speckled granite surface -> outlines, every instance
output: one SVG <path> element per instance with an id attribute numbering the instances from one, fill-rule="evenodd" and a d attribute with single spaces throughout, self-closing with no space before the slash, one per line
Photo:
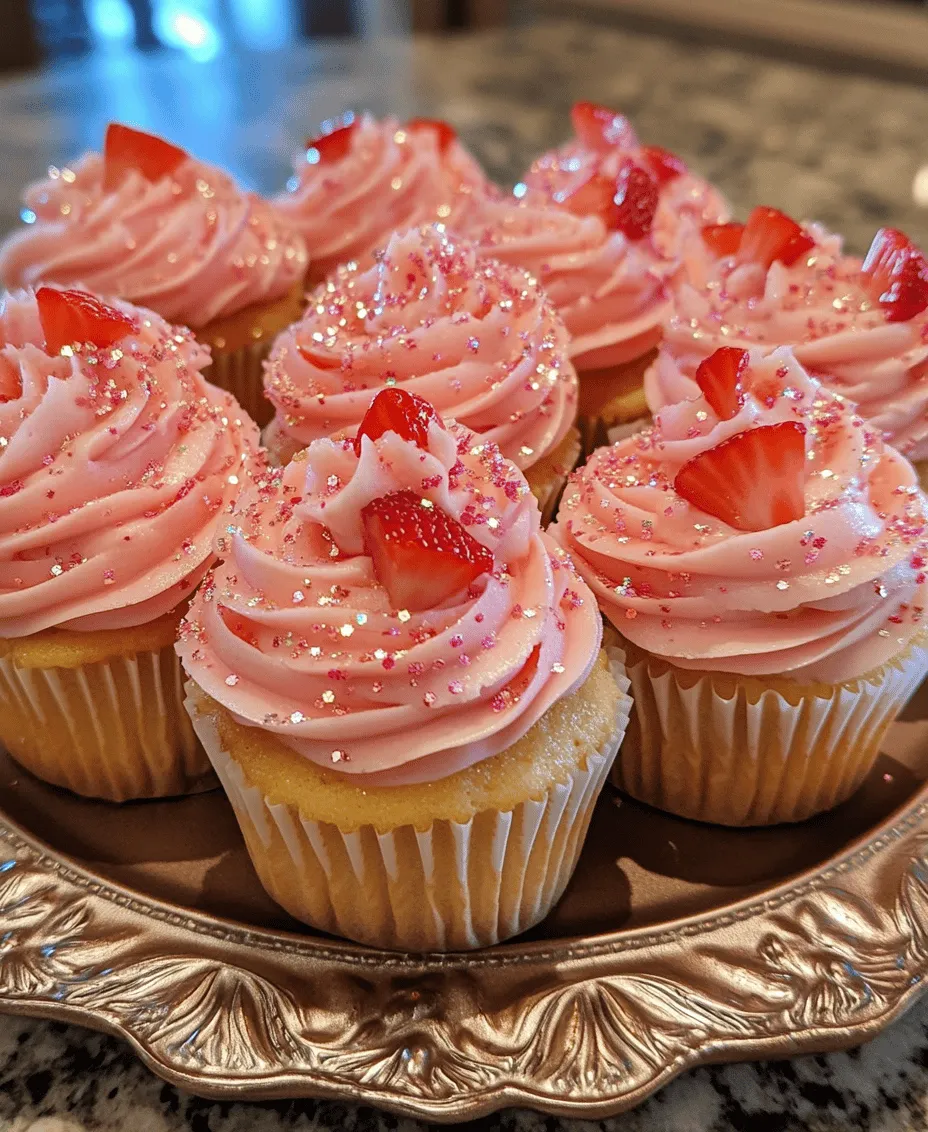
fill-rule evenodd
<path id="1" fill-rule="evenodd" d="M 0 230 L 16 222 L 20 185 L 97 142 L 108 118 L 121 117 L 170 136 L 207 159 L 223 161 L 255 188 L 271 190 L 285 182 L 292 147 L 322 118 L 349 105 L 449 117 L 498 179 L 513 180 L 535 152 L 562 137 L 570 102 L 583 96 L 623 107 L 645 139 L 674 148 L 722 186 L 740 212 L 761 200 L 802 216 L 813 216 L 845 232 L 851 247 L 863 250 L 876 226 L 892 222 L 928 246 L 928 210 L 913 201 L 913 179 L 928 159 L 928 88 L 851 75 L 832 74 L 723 49 L 694 48 L 653 37 L 564 23 L 436 41 L 348 44 L 197 65 L 180 58 L 104 57 L 52 75 L 0 84 Z M 524 1132 L 546 1129 L 620 1129 L 624 1132 L 910 1132 L 928 1128 L 928 1009 L 925 1003 L 860 1051 L 790 1062 L 701 1070 L 681 1078 L 636 1112 L 603 1124 L 561 1122 L 527 1113 L 507 1113 L 479 1122 L 480 1128 Z M 348 1105 L 306 1103 L 255 1105 L 216 1104 L 181 1094 L 152 1077 L 121 1042 L 57 1024 L 0 1018 L 0 1128 L 13 1132 L 82 1132 L 93 1129 L 139 1132 L 276 1132 L 288 1129 L 416 1129 L 423 1126 Z"/>

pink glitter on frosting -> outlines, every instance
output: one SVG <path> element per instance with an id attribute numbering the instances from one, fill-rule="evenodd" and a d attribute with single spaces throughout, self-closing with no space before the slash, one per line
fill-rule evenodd
<path id="1" fill-rule="evenodd" d="M 279 300 L 303 279 L 308 264 L 304 244 L 267 201 L 238 188 L 230 176 L 217 168 L 187 157 L 170 175 L 151 182 L 132 169 L 111 192 L 104 188 L 104 159 L 98 154 L 87 154 L 67 170 L 52 170 L 48 179 L 28 188 L 23 199 L 36 218 L 35 224 L 13 233 L 0 248 L 0 278 L 8 288 L 30 287 L 42 282 L 81 287 L 151 308 L 170 321 L 198 328 L 250 306 Z"/>
<path id="2" fill-rule="evenodd" d="M 425 450 L 391 432 L 374 441 L 364 436 L 359 457 L 350 441 L 317 440 L 284 469 L 271 472 L 242 499 L 230 533 L 216 544 L 223 561 L 194 599 L 177 648 L 188 674 L 242 723 L 270 730 L 301 755 L 347 774 L 371 776 L 371 785 L 438 779 L 510 747 L 557 700 L 586 678 L 599 648 L 602 627 L 595 604 L 562 551 L 541 532 L 538 508 L 521 473 L 496 450 L 456 423 L 445 429 L 433 422 Z M 452 516 L 493 553 L 495 570 L 436 608 L 420 611 L 394 610 L 365 553 L 361 510 L 372 500 L 392 491 L 413 489 Z M 419 489 L 424 477 L 434 486 Z"/>
<path id="3" fill-rule="evenodd" d="M 765 356 L 755 349 L 743 378 L 744 404 L 731 420 L 720 421 L 702 395 L 663 408 L 653 427 L 596 452 L 570 483 L 552 534 L 570 552 L 606 614 L 632 642 L 680 667 L 754 675 L 786 674 L 801 682 L 838 682 L 864 675 L 904 649 L 918 631 L 928 589 L 924 569 L 928 539 L 926 504 L 910 464 L 858 418 L 851 407 L 812 379 L 786 347 Z M 674 477 L 686 461 L 750 427 L 797 420 L 806 426 L 805 516 L 763 531 L 737 531 L 676 495 Z"/>
<path id="4" fill-rule="evenodd" d="M 397 385 L 426 398 L 442 416 L 453 417 L 487 441 L 497 443 L 504 456 L 525 469 L 558 446 L 576 417 L 577 378 L 567 355 L 567 332 L 535 282 L 519 269 L 480 259 L 468 242 L 447 236 L 438 225 L 394 235 L 373 268 L 344 268 L 313 293 L 302 320 L 279 336 L 266 369 L 265 388 L 277 411 L 267 435 L 272 448 L 300 449 L 319 437 L 345 432 L 354 436 L 374 394 L 386 385 Z"/>
<path id="5" fill-rule="evenodd" d="M 630 240 L 620 231 L 610 231 L 598 215 L 574 215 L 567 197 L 597 175 L 615 181 L 627 161 L 645 166 L 645 158 L 631 130 L 606 152 L 592 150 L 575 140 L 537 159 L 523 178 L 527 189 L 521 201 L 490 191 L 474 195 L 453 223 L 494 257 L 528 268 L 544 287 L 572 335 L 572 355 L 579 371 L 624 363 L 642 355 L 658 343 L 661 324 L 670 312 L 668 284 L 678 267 L 687 232 L 729 218 L 728 204 L 711 185 L 687 171 L 661 186 L 651 231 L 644 239 Z"/>
<path id="6" fill-rule="evenodd" d="M 861 276 L 861 259 L 842 253 L 841 239 L 815 223 L 804 227 L 817 246 L 790 267 L 775 261 L 766 273 L 757 264 L 737 265 L 733 257 L 717 258 L 698 236 L 688 240 L 683 269 L 676 292 L 676 310 L 666 322 L 661 353 L 645 377 L 645 391 L 652 413 L 672 402 L 695 396 L 698 391 L 693 378 L 698 363 L 720 346 L 791 346 L 798 360 L 831 389 L 857 404 L 862 415 L 892 444 L 912 460 L 928 460 L 928 311 L 908 321 L 890 322 L 868 291 Z"/>
<path id="7" fill-rule="evenodd" d="M 378 121 L 366 112 L 355 123 L 347 153 L 337 161 L 310 163 L 311 151 L 302 151 L 295 163 L 295 176 L 290 190 L 274 201 L 282 217 L 305 237 L 315 278 L 323 278 L 338 265 L 353 260 L 368 266 L 374 251 L 385 247 L 392 232 L 432 221 L 446 220 L 464 206 L 471 193 L 486 184 L 486 178 L 476 161 L 455 138 L 444 149 L 432 130 L 407 130 L 393 117 Z"/>
<path id="8" fill-rule="evenodd" d="M 0 508 L 0 637 L 21 637 L 52 627 L 92 630 L 142 625 L 168 612 L 187 599 L 211 562 L 213 536 L 251 475 L 257 455 L 257 430 L 231 396 L 207 383 L 200 371 L 209 364 L 209 353 L 192 339 L 189 331 L 170 326 L 153 313 L 118 302 L 113 304 L 134 321 L 134 329 L 111 348 L 84 347 L 68 355 L 48 356 L 33 294 L 7 294 L 0 309 L 0 495 L 6 495 Z"/>

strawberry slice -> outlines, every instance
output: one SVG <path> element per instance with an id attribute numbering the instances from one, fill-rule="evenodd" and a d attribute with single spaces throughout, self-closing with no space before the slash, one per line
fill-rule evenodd
<path id="1" fill-rule="evenodd" d="M 687 167 L 683 159 L 665 148 L 654 145 L 642 147 L 641 152 L 650 171 L 661 187 L 687 172 Z"/>
<path id="2" fill-rule="evenodd" d="M 306 151 L 315 150 L 319 158 L 314 163 L 320 165 L 335 163 L 345 157 L 350 149 L 352 137 L 359 124 L 359 119 L 353 116 L 349 120 L 339 126 L 314 138 L 306 140 Z"/>
<path id="3" fill-rule="evenodd" d="M 444 156 L 453 141 L 458 137 L 454 128 L 445 120 L 418 117 L 410 120 L 406 123 L 405 129 L 411 133 L 430 131 L 436 133 L 439 153 Z"/>
<path id="4" fill-rule="evenodd" d="M 630 149 L 637 145 L 637 138 L 627 118 L 608 107 L 585 101 L 574 103 L 571 113 L 571 119 L 575 135 L 583 145 L 600 152 L 607 152 L 614 147 Z"/>
<path id="5" fill-rule="evenodd" d="M 434 608 L 469 587 L 479 576 L 495 569 L 492 552 L 480 543 L 459 523 L 440 508 L 413 491 L 405 490 L 387 494 L 368 503 L 361 511 L 365 550 L 371 559 L 376 577 L 386 590 L 394 608 L 418 611 Z"/>
<path id="6" fill-rule="evenodd" d="M 711 355 L 698 364 L 695 379 L 706 400 L 721 420 L 731 420 L 743 405 L 744 395 L 741 380 L 749 361 L 748 351 L 733 347 L 720 347 Z"/>
<path id="7" fill-rule="evenodd" d="M 59 354 L 64 346 L 82 345 L 88 343 L 100 348 L 111 346 L 122 339 L 135 328 L 134 322 L 120 311 L 103 303 L 91 294 L 76 290 L 60 290 L 42 286 L 36 293 L 36 297 L 40 320 L 45 337 L 45 352 L 52 356 Z"/>
<path id="8" fill-rule="evenodd" d="M 636 241 L 646 237 L 651 230 L 659 199 L 659 190 L 657 182 L 644 168 L 628 162 L 621 170 L 617 179 L 614 206 L 609 226 L 622 232 L 629 240 Z"/>
<path id="9" fill-rule="evenodd" d="M 739 250 L 745 226 L 737 221 L 722 224 L 708 225 L 701 228 L 701 236 L 708 248 L 720 258 L 736 255 Z"/>
<path id="10" fill-rule="evenodd" d="M 695 507 L 738 530 L 761 531 L 802 518 L 805 512 L 804 490 L 805 472 L 805 426 L 797 422 L 785 422 L 774 425 L 762 426 L 738 434 L 694 457 L 681 467 L 674 481 L 675 492 Z"/>
<path id="11" fill-rule="evenodd" d="M 741 263 L 755 262 L 767 269 L 777 260 L 789 266 L 815 246 L 814 242 L 794 220 L 778 210 L 767 206 L 758 206 L 752 211 L 744 228 L 738 254 Z"/>
<path id="12" fill-rule="evenodd" d="M 106 128 L 104 148 L 104 173 L 103 186 L 105 191 L 112 191 L 117 188 L 129 171 L 134 169 L 150 182 L 155 182 L 171 174 L 188 156 L 184 150 L 158 137 L 112 121 Z"/>
<path id="13" fill-rule="evenodd" d="M 862 266 L 862 276 L 869 291 L 885 312 L 888 322 L 908 321 L 928 308 L 928 259 L 900 230 L 882 227 L 876 234 Z"/>
<path id="14" fill-rule="evenodd" d="M 415 443 L 419 448 L 427 449 L 429 425 L 434 422 L 443 427 L 440 418 L 431 404 L 421 397 L 398 387 L 391 387 L 381 391 L 375 396 L 363 418 L 354 441 L 355 452 L 360 457 L 362 436 L 367 436 L 372 440 L 376 440 L 388 431 L 393 431 L 403 439 Z"/>
<path id="15" fill-rule="evenodd" d="M 569 211 L 578 216 L 597 216 L 611 228 L 615 211 L 614 199 L 616 192 L 616 183 L 597 171 L 566 197 L 564 202 Z"/>

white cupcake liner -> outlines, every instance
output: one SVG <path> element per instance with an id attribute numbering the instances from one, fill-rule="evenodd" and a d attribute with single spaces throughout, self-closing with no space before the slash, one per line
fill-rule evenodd
<path id="1" fill-rule="evenodd" d="M 270 339 L 263 339 L 235 350 L 221 350 L 215 347 L 212 351 L 213 362 L 204 372 L 205 377 L 213 384 L 232 393 L 243 410 L 260 426 L 266 425 L 273 416 L 273 406 L 265 399 L 263 391 L 263 363 L 269 354 L 272 343 Z"/>
<path id="2" fill-rule="evenodd" d="M 928 652 L 919 639 L 877 671 L 827 690 L 798 687 L 788 698 L 773 687 L 753 695 L 737 676 L 730 676 L 732 694 L 721 694 L 712 676 L 662 665 L 657 675 L 650 669 L 647 655 L 633 651 L 628 663 L 635 708 L 625 743 L 612 773 L 615 784 L 637 799 L 683 817 L 730 826 L 765 825 L 802 820 L 837 805 L 855 793 L 877 758 L 885 731 L 928 672 Z"/>
<path id="3" fill-rule="evenodd" d="M 8 657 L 0 658 L 0 740 L 20 764 L 43 780 L 82 795 L 114 801 L 173 796 L 217 786 L 209 762 L 199 744 L 183 705 L 183 676 L 172 646 L 70 668 L 20 668 Z"/>
<path id="4" fill-rule="evenodd" d="M 239 763 L 223 748 L 214 719 L 198 713 L 189 695 L 186 703 L 195 727 L 235 811 L 257 873 L 269 894 L 295 917 L 325 931 L 375 946 L 416 951 L 470 949 L 489 946 L 522 932 L 542 920 L 560 898 L 574 870 L 595 804 L 625 732 L 632 705 L 619 649 L 609 657 L 622 692 L 615 730 L 609 741 L 562 783 L 553 783 L 542 797 L 529 799 L 506 812 L 483 811 L 464 824 L 442 819 L 421 830 L 408 825 L 380 833 L 370 824 L 346 833 L 333 824 L 302 819 L 296 806 L 270 802 L 247 780 Z"/>

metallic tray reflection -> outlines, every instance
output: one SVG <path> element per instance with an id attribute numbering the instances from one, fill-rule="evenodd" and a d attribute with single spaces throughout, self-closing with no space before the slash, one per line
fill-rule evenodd
<path id="1" fill-rule="evenodd" d="M 81 800 L 37 782 L 0 753 L 0 1010 L 76 1021 L 125 1036 L 155 1073 L 200 1095 L 246 1099 L 310 1096 L 344 1097 L 433 1120 L 462 1121 L 516 1103 L 563 1115 L 600 1117 L 631 1107 L 684 1069 L 695 1064 L 845 1048 L 875 1033 L 912 1001 L 928 969 L 928 685 L 888 735 L 884 754 L 860 793 L 834 813 L 798 826 L 746 831 L 718 829 L 674 819 L 608 792 L 600 801 L 576 876 L 553 915 L 529 934 L 501 947 L 467 955 L 417 956 L 375 951 L 311 933 L 287 917 L 264 894 L 250 866 L 230 809 L 220 792 L 185 799 L 117 807 Z"/>

